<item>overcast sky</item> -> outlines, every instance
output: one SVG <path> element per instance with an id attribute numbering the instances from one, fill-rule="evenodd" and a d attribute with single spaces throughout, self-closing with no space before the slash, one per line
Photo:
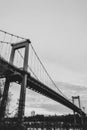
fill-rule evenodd
<path id="1" fill-rule="evenodd" d="M 43 63 L 47 69 L 49 73 L 56 83 L 59 85 L 59 82 L 63 82 L 71 84 L 78 85 L 78 87 L 73 86 L 72 88 L 71 86 L 71 94 L 79 95 L 83 97 L 82 98 L 84 106 L 86 106 L 87 102 L 86 101 L 87 96 L 86 95 L 85 90 L 87 90 L 87 0 L 0 0 L 0 29 L 30 39 L 35 49 Z M 65 87 L 61 87 L 63 85 L 60 85 L 60 88 L 64 93 L 69 95 L 71 97 L 69 88 L 65 83 Z M 82 87 L 84 91 L 81 90 L 78 94 L 79 86 L 83 86 Z M 41 111 L 45 110 L 45 108 L 40 106 L 39 109 Z M 46 112 L 50 110 L 46 108 Z M 56 110 L 54 110 L 54 113 L 56 113 Z M 43 102 L 40 103 L 43 105 Z M 62 113 L 61 111 L 58 112 Z M 65 91 L 67 90 L 68 92 Z M 36 104 L 36 99 L 35 102 Z"/>

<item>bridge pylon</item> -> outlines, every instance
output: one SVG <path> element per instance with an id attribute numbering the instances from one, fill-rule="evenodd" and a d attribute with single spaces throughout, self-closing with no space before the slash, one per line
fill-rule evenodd
<path id="1" fill-rule="evenodd" d="M 79 109 L 81 110 L 81 109 L 80 96 L 72 96 L 72 100 L 73 104 L 75 104 L 75 100 L 78 100 Z M 81 115 L 81 124 L 82 126 L 84 122 L 83 119 L 82 111 L 80 115 Z M 76 122 L 75 111 L 73 111 L 74 115 L 74 124 L 78 123 Z"/>
<path id="2" fill-rule="evenodd" d="M 11 63 L 9 64 L 13 65 L 14 61 L 15 53 L 16 50 L 20 49 L 25 48 L 24 57 L 23 66 L 22 70 L 23 68 L 23 71 L 27 71 L 28 65 L 29 51 L 29 47 L 30 41 L 28 40 L 27 40 L 14 44 L 12 44 L 12 48 L 9 62 Z M 20 125 L 20 123 L 22 124 L 24 117 L 25 102 L 26 91 L 27 81 L 27 74 L 23 74 L 22 77 L 21 83 L 20 83 L 21 85 L 20 96 L 18 110 L 18 121 Z M 7 77 L 5 77 L 6 79 L 4 89 L 3 96 L 0 107 L 0 120 L 2 120 L 4 118 L 5 114 L 6 104 L 8 96 L 9 87 L 11 82 L 11 78 L 12 76 L 14 77 L 13 82 L 14 80 L 17 75 L 18 74 L 13 73 L 15 74 L 11 75 L 8 73 Z"/>

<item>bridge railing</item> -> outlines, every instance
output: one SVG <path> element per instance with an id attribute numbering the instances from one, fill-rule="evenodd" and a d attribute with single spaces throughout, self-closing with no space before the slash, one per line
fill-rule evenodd
<path id="1" fill-rule="evenodd" d="M 57 92 L 63 96 L 66 97 L 60 90 L 53 80 L 52 79 L 46 70 L 44 66 L 38 56 L 31 43 L 29 46 L 29 54 L 28 67 L 28 71 L 31 75 L 33 77 L 41 82 L 46 85 L 53 90 Z M 4 31 L 0 30 L 0 57 L 4 58 L 5 60 L 9 62 L 10 57 L 11 53 L 12 46 L 10 45 L 23 41 L 23 40 L 27 40 L 27 39 L 11 34 Z M 25 49 L 23 48 L 19 49 L 18 48 L 16 52 L 15 53 L 14 61 L 14 65 L 19 68 L 22 68 L 23 67 L 24 55 Z"/>

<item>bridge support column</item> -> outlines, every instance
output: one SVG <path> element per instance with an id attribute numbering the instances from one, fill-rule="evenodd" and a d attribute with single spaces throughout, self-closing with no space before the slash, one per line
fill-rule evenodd
<path id="1" fill-rule="evenodd" d="M 29 46 L 30 42 L 29 40 L 25 40 L 25 41 L 20 42 L 12 45 L 12 49 L 10 59 L 10 63 L 13 64 L 15 53 L 16 50 L 23 48 L 25 48 L 25 52 L 24 56 L 23 67 L 22 69 L 25 71 L 27 71 L 28 65 L 29 50 Z M 20 97 L 19 101 L 18 114 L 18 119 L 20 123 L 24 122 L 22 121 L 24 117 L 24 113 L 25 103 L 26 90 L 27 82 L 27 74 L 24 74 L 22 80 L 21 86 Z"/>
<path id="2" fill-rule="evenodd" d="M 22 123 L 24 118 L 24 114 L 25 102 L 26 91 L 27 81 L 27 75 L 25 74 L 22 81 L 21 88 L 20 97 L 19 104 L 18 113 L 18 117 L 19 123 Z"/>
<path id="3" fill-rule="evenodd" d="M 23 130 L 25 129 L 23 125 L 24 116 L 25 106 L 25 101 L 26 93 L 27 79 L 27 74 L 24 74 L 22 77 L 21 87 L 20 96 L 18 110 L 18 129 L 22 129 L 20 130 L 24 129 Z M 30 41 L 29 40 L 25 40 L 25 41 L 18 43 L 14 44 L 12 47 L 12 49 L 10 59 L 10 63 L 13 64 L 15 53 L 16 50 L 23 48 L 25 48 L 25 52 L 24 56 L 23 67 L 22 69 L 25 71 L 27 71 L 28 65 L 29 50 L 29 45 Z"/>
<path id="4" fill-rule="evenodd" d="M 73 97 L 72 95 L 72 101 L 74 105 L 74 100 L 77 99 L 78 101 L 79 107 L 81 111 L 80 97 L 81 96 L 75 96 Z M 81 126 L 82 128 L 84 123 L 83 119 L 82 110 L 80 114 L 81 122 Z M 76 124 L 75 111 L 74 112 L 74 124 Z"/>
<path id="5" fill-rule="evenodd" d="M 0 120 L 2 120 L 4 118 L 5 114 L 6 106 L 8 97 L 8 93 L 10 84 L 10 80 L 9 79 L 11 78 L 7 77 L 5 82 L 3 95 L 0 107 Z"/>

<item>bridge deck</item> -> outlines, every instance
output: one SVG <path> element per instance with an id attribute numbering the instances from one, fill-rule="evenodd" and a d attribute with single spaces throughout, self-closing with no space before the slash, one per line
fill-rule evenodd
<path id="1" fill-rule="evenodd" d="M 76 106 L 68 100 L 59 94 L 48 87 L 44 84 L 32 77 L 31 76 L 29 73 L 16 67 L 13 65 L 12 65 L 6 61 L 2 58 L 0 56 L 0 78 L 4 78 L 8 76 L 10 76 L 10 81 L 12 82 L 16 82 L 20 84 L 21 83 L 23 74 L 27 74 L 28 78 L 27 88 L 31 89 L 39 93 L 52 99 L 62 104 L 78 113 L 81 114 L 85 115 L 86 114 L 82 111 Z"/>

